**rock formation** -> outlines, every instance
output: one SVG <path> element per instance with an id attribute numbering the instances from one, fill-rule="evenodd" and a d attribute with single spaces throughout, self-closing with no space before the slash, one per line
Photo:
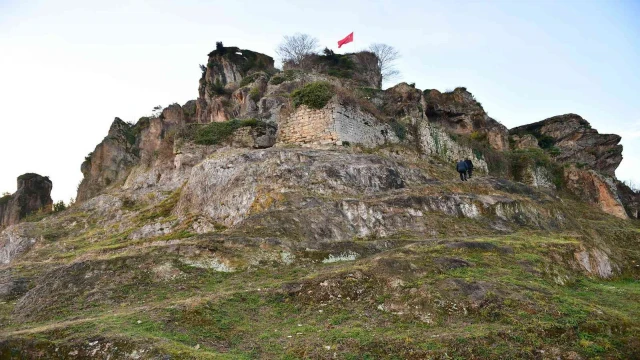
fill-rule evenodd
<path id="1" fill-rule="evenodd" d="M 0 199 L 0 228 L 16 224 L 22 219 L 30 214 L 41 210 L 46 213 L 52 211 L 53 202 L 51 198 L 52 183 L 48 177 L 44 177 L 33 173 L 28 173 L 22 175 L 17 178 L 17 190 L 14 194 L 5 196 Z"/>
<path id="2" fill-rule="evenodd" d="M 426 106 L 425 111 L 430 120 L 439 124 L 456 134 L 470 135 L 476 138 L 485 138 L 494 149 L 502 151 L 509 149 L 508 138 L 508 131 L 506 127 L 487 115 L 482 106 L 466 88 L 459 87 L 452 91 L 443 93 L 437 90 L 425 90 L 424 94 Z"/>
<path id="3" fill-rule="evenodd" d="M 199 96 L 196 103 L 196 120 L 201 123 L 230 120 L 234 109 L 229 107 L 230 98 L 229 94 L 237 90 L 245 77 L 253 75 L 257 76 L 259 72 L 270 73 L 274 70 L 274 59 L 266 55 L 248 50 L 242 50 L 236 47 L 222 47 L 209 53 L 207 65 L 203 67 L 203 72 L 199 84 L 198 92 Z M 240 92 L 233 97 L 241 96 L 240 102 L 244 102 L 245 99 L 252 100 L 247 94 Z"/>
<path id="4" fill-rule="evenodd" d="M 559 162 L 574 164 L 592 169 L 608 176 L 615 176 L 615 170 L 622 160 L 622 145 L 619 146 L 620 136 L 611 134 L 600 134 L 584 119 L 578 115 L 572 114 L 568 114 L 553 117 L 536 123 L 516 127 L 510 130 L 510 134 L 523 136 L 530 134 L 537 138 L 542 147 L 547 148 L 556 147 L 560 152 L 554 157 Z"/>
<path id="5" fill-rule="evenodd" d="M 508 131 L 488 115 L 464 87 L 451 92 L 423 91 L 406 82 L 381 91 L 379 71 L 369 53 L 314 55 L 282 72 L 274 69 L 270 56 L 220 45 L 204 67 L 197 100 L 172 105 L 134 124 L 115 119 L 107 136 L 83 164 L 77 203 L 67 210 L 0 230 L 0 358 L 166 359 L 236 357 L 273 359 L 288 358 L 325 358 L 363 354 L 377 358 L 589 358 L 594 356 L 638 359 L 637 281 L 640 275 L 638 223 L 625 218 L 638 216 L 639 195 L 612 177 L 615 155 L 603 162 L 595 158 L 620 150 L 614 138 L 597 134 L 574 116 L 542 126 Z M 476 171 L 470 182 L 459 181 L 453 163 L 463 158 L 473 159 Z M 13 200 L 15 195 L 0 200 L 0 215 Z M 31 177 L 22 184 L 23 192 L 37 182 Z"/>

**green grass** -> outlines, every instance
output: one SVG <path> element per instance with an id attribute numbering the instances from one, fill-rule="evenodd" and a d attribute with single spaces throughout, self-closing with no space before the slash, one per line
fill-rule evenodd
<path id="1" fill-rule="evenodd" d="M 301 88 L 291 93 L 291 96 L 294 106 L 297 107 L 301 105 L 305 105 L 313 109 L 322 109 L 335 94 L 332 84 L 321 81 L 308 84 Z"/>

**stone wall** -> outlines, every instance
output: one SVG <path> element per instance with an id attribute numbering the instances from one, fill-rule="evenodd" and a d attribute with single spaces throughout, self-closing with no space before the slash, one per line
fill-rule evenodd
<path id="1" fill-rule="evenodd" d="M 379 146 L 389 142 L 394 143 L 399 141 L 394 132 L 388 124 L 383 123 L 370 114 L 356 107 L 342 105 L 336 102 L 332 102 L 324 108 L 319 110 L 311 109 L 303 105 L 280 123 L 277 136 L 277 144 L 284 144 L 288 143 L 321 145 L 332 144 L 341 145 L 346 142 L 353 144 L 360 144 L 371 147 Z"/>

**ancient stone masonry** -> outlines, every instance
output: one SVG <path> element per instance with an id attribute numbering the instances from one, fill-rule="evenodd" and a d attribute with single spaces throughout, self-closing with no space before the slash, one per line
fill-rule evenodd
<path id="1" fill-rule="evenodd" d="M 48 212 L 52 211 L 53 202 L 51 198 L 52 183 L 48 177 L 44 177 L 37 174 L 27 173 L 17 178 L 17 191 L 13 194 L 0 198 L 0 228 L 16 224 L 23 218 L 32 213 L 42 209 L 43 211 Z"/>
<path id="2" fill-rule="evenodd" d="M 309 144 L 322 145 L 332 144 L 341 145 L 345 143 L 360 144 L 371 147 L 382 145 L 386 143 L 394 143 L 399 141 L 394 132 L 389 125 L 378 120 L 372 115 L 367 113 L 356 107 L 345 106 L 333 100 L 325 108 L 318 110 L 311 109 L 303 105 L 287 118 L 282 120 L 279 126 L 277 137 L 277 143 Z"/>

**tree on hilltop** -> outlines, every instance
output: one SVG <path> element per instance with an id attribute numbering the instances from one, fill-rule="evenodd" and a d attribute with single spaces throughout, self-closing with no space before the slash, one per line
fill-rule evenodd
<path id="1" fill-rule="evenodd" d="M 318 52 L 319 43 L 317 39 L 307 34 L 297 33 L 291 36 L 284 36 L 283 40 L 276 49 L 276 54 L 280 57 L 283 62 L 292 62 L 297 65 L 300 65 L 303 60 L 307 55 L 314 54 Z"/>
<path id="2" fill-rule="evenodd" d="M 369 46 L 369 50 L 375 54 L 378 58 L 378 64 L 380 68 L 383 82 L 391 80 L 397 78 L 401 73 L 396 69 L 395 65 L 395 61 L 400 58 L 400 53 L 393 47 L 386 44 L 376 43 Z"/>

